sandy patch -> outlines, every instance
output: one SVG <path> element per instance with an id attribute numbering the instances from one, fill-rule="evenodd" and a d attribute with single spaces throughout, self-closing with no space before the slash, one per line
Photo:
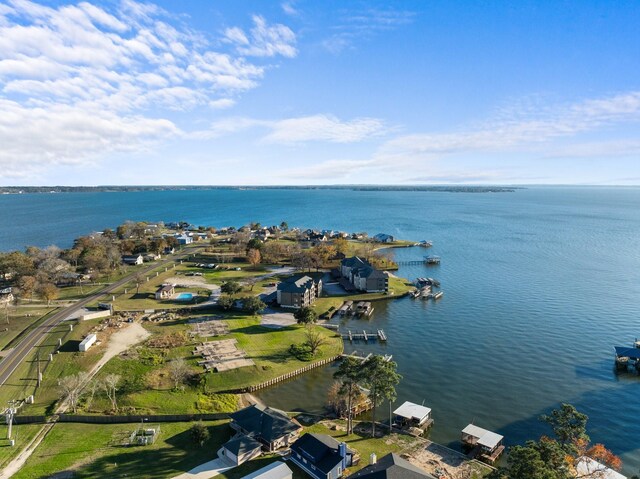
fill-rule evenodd
<path id="1" fill-rule="evenodd" d="M 482 470 L 486 470 L 484 466 L 475 461 L 469 460 L 462 454 L 446 447 L 429 441 L 427 441 L 404 456 L 407 460 L 416 466 L 434 475 L 437 473 L 449 479 L 467 479 L 473 476 L 473 472 Z"/>
<path id="2" fill-rule="evenodd" d="M 220 290 L 220 286 L 212 284 L 206 282 L 203 277 L 193 276 L 181 276 L 177 277 L 170 277 L 163 282 L 174 284 L 181 287 L 197 287 L 210 290 L 210 291 L 215 292 Z"/>
<path id="3" fill-rule="evenodd" d="M 277 329 L 283 328 L 289 326 L 296 324 L 296 321 L 292 313 L 281 312 L 266 308 L 261 316 L 261 325 L 265 327 Z"/>
<path id="4" fill-rule="evenodd" d="M 139 323 L 135 322 L 130 324 L 126 327 L 117 331 L 110 336 L 105 352 L 100 360 L 94 365 L 89 374 L 92 376 L 111 359 L 138 343 L 143 341 L 151 334 Z"/>

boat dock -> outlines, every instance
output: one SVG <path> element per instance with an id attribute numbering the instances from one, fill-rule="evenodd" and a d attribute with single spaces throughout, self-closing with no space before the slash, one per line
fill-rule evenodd
<path id="1" fill-rule="evenodd" d="M 387 338 L 386 333 L 381 329 L 379 329 L 375 332 L 367 332 L 366 330 L 362 330 L 362 332 L 353 332 L 349 330 L 341 335 L 343 340 L 348 340 L 351 342 L 359 340 L 364 340 L 365 342 L 377 340 L 381 342 L 386 342 Z"/>
<path id="2" fill-rule="evenodd" d="M 427 265 L 436 265 L 440 264 L 441 260 L 439 256 L 435 255 L 428 255 L 430 256 L 425 256 L 424 261 Z"/>

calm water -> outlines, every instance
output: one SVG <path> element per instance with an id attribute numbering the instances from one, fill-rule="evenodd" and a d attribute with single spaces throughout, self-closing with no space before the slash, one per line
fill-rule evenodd
<path id="1" fill-rule="evenodd" d="M 398 401 L 409 400 L 431 406 L 436 422 L 431 438 L 455 446 L 461 429 L 471 421 L 504 434 L 511 445 L 547 431 L 536 418 L 562 402 L 570 402 L 589 415 L 589 433 L 594 441 L 602 442 L 624 458 L 626 474 L 637 473 L 640 466 L 640 377 L 614 374 L 611 346 L 629 344 L 640 332 L 640 188 L 532 188 L 511 193 L 477 194 L 418 192 L 363 192 L 320 190 L 298 191 L 229 190 L 0 196 L 0 249 L 23 248 L 27 244 L 68 246 L 75 236 L 128 220 L 185 220 L 196 224 L 237 225 L 256 220 L 268 225 L 285 220 L 291 225 L 391 233 L 410 240 L 433 239 L 432 252 L 443 257 L 440 267 L 403 267 L 398 274 L 408 277 L 431 276 L 441 279 L 444 298 L 438 303 L 407 299 L 378 304 L 368 329 L 382 327 L 390 338 L 386 346 L 354 345 L 358 351 L 392 353 L 404 378 L 398 389 Z M 287 409 L 320 410 L 333 369 L 325 368 L 260 394 L 270 405 Z M 419 259 L 425 250 L 415 248 L 396 250 L 396 259 Z M 350 327 L 364 327 L 362 322 L 351 319 Z"/>

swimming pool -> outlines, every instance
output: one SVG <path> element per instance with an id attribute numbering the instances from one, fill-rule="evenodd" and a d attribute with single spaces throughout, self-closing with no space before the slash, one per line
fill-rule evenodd
<path id="1" fill-rule="evenodd" d="M 175 299 L 178 301 L 183 301 L 185 302 L 190 301 L 192 300 L 194 295 L 191 293 L 180 293 Z"/>

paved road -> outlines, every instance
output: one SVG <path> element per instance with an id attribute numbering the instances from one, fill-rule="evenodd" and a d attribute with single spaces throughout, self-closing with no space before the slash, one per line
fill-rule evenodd
<path id="1" fill-rule="evenodd" d="M 66 308 L 62 309 L 49 317 L 40 325 L 29 332 L 23 339 L 0 363 L 0 386 L 4 384 L 21 363 L 40 342 L 59 324 L 71 315 L 87 305 L 95 301 L 104 295 L 112 292 L 132 280 L 136 274 L 144 274 L 152 270 L 181 259 L 195 252 L 199 248 L 187 248 L 186 250 L 160 262 L 154 263 L 145 269 L 139 270 L 104 288 L 98 292 L 86 298 L 81 300 Z"/>

